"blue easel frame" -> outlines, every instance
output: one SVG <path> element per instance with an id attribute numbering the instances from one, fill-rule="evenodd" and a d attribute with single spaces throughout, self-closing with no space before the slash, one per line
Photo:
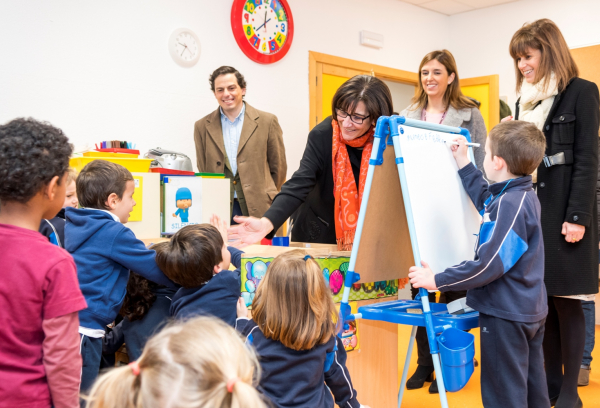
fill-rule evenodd
<path id="1" fill-rule="evenodd" d="M 398 408 L 400 408 L 404 391 L 410 358 L 415 340 L 417 326 L 422 325 L 423 317 L 418 318 L 422 324 L 410 322 L 415 318 L 392 320 L 384 318 L 382 311 L 371 308 L 370 313 L 364 315 L 359 312 L 352 316 L 349 304 L 350 287 L 360 279 L 360 275 L 355 272 L 355 267 L 365 219 L 375 167 L 383 164 L 383 153 L 387 144 L 393 145 L 395 153 L 395 160 L 398 170 L 415 264 L 421 266 L 421 260 L 404 166 L 404 162 L 399 137 L 399 126 L 403 125 L 418 128 L 465 136 L 470 143 L 471 139 L 468 129 L 453 127 L 415 120 L 395 115 L 389 117 L 383 116 L 378 119 L 375 131 L 373 147 L 363 194 L 355 236 L 348 269 L 344 283 L 344 290 L 340 307 L 340 314 L 345 327 L 347 321 L 362 318 L 389 321 L 396 323 L 413 325 L 398 396 Z M 466 320 L 451 319 L 444 322 L 436 318 L 437 327 L 435 326 L 427 290 L 419 288 L 419 296 L 415 299 L 421 301 L 426 329 L 435 370 L 441 404 L 443 408 L 448 408 L 447 400 L 436 337 L 436 332 L 443 328 L 452 327 L 463 329 L 478 327 L 473 319 L 476 315 Z M 469 158 L 474 162 L 473 150 L 469 147 Z M 394 307 L 399 302 L 385 302 Z M 379 307 L 385 305 L 380 302 Z"/>

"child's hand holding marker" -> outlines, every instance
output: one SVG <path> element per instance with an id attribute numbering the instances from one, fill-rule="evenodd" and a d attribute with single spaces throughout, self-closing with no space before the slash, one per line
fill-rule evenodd
<path id="1" fill-rule="evenodd" d="M 450 146 L 451 150 L 459 168 L 461 169 L 470 163 L 470 159 L 468 157 L 468 152 L 467 139 L 463 136 L 456 136 L 452 141 L 458 144 L 451 144 Z"/>
<path id="2" fill-rule="evenodd" d="M 421 261 L 422 267 L 413 266 L 409 270 L 409 276 L 411 285 L 415 288 L 423 288 L 429 290 L 437 290 L 434 275 L 429 266 L 425 261 Z"/>

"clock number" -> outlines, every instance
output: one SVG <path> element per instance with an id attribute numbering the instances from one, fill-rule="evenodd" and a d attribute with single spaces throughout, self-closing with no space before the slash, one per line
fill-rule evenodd
<path id="1" fill-rule="evenodd" d="M 249 21 L 249 15 L 248 13 L 244 13 L 244 18 L 246 21 L 247 24 Z"/>
<path id="2" fill-rule="evenodd" d="M 278 34 L 275 39 L 280 46 L 281 46 L 285 38 L 286 37 L 280 34 Z"/>
<path id="3" fill-rule="evenodd" d="M 285 32 L 285 23 L 282 23 L 281 26 L 281 32 Z"/>
<path id="4" fill-rule="evenodd" d="M 279 21 L 285 21 L 285 17 L 283 9 L 279 9 L 278 13 L 278 17 Z"/>
<path id="5" fill-rule="evenodd" d="M 249 24 L 247 27 L 246 33 L 249 37 L 251 34 L 251 28 Z"/>
<path id="6" fill-rule="evenodd" d="M 251 14 L 253 14 L 255 6 L 253 2 L 252 1 L 248 1 L 245 6 L 245 9 Z"/>
<path id="7" fill-rule="evenodd" d="M 266 52 L 267 48 L 266 50 L 266 43 L 263 43 L 262 46 L 262 51 L 265 52 Z"/>
<path id="8" fill-rule="evenodd" d="M 279 47 L 275 41 L 271 41 L 269 42 L 270 48 L 270 52 L 272 53 L 276 52 L 279 48 Z"/>

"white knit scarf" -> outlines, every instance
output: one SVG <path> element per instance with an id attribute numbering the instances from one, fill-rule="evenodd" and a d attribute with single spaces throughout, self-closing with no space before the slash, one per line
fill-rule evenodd
<path id="1" fill-rule="evenodd" d="M 543 80 L 535 84 L 531 84 L 523 80 L 521 91 L 519 119 L 535 124 L 538 129 L 543 130 L 543 126 L 545 122 L 553 103 L 554 99 L 558 92 L 556 78 L 552 72 L 547 89 L 544 93 L 543 88 Z"/>

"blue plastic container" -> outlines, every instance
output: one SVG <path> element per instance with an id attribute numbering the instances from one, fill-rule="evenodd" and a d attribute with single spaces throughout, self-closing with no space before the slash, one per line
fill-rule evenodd
<path id="1" fill-rule="evenodd" d="M 452 328 L 448 328 L 437 338 L 441 360 L 444 382 L 445 387 L 447 391 L 454 392 L 458 391 L 466 385 L 474 371 L 474 365 L 473 361 L 475 353 L 474 338 L 472 334 Z"/>
<path id="2" fill-rule="evenodd" d="M 272 240 L 272 246 L 282 246 L 289 247 L 289 237 L 273 237 Z"/>

